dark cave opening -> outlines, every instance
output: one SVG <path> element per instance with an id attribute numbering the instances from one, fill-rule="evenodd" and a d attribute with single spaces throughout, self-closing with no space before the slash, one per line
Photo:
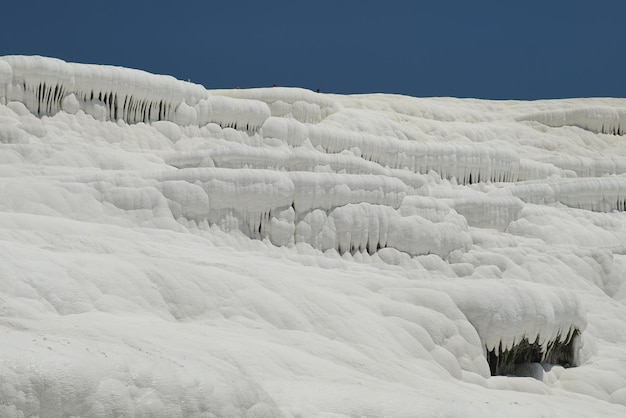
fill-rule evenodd
<path id="1" fill-rule="evenodd" d="M 492 376 L 514 376 L 519 375 L 517 371 L 521 366 L 533 363 L 546 363 L 568 367 L 576 366 L 575 359 L 576 342 L 580 334 L 579 330 L 574 330 L 561 342 L 561 336 L 557 336 L 555 340 L 549 342 L 544 350 L 540 344 L 536 341 L 531 344 L 526 337 L 511 348 L 503 351 L 499 348 L 487 352 L 487 358 Z"/>

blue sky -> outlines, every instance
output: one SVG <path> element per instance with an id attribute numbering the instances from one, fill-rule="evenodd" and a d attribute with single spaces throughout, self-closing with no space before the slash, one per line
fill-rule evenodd
<path id="1" fill-rule="evenodd" d="M 302 87 L 340 93 L 386 92 L 420 96 L 446 96 L 503 99 L 527 99 L 600 96 L 626 97 L 626 0 L 462 1 L 447 0 L 362 1 L 350 0 L 282 1 L 186 1 L 118 1 L 90 2 L 72 1 L 12 1 L 4 5 L 0 55 L 17 54 L 54 56 L 68 61 L 120 65 L 191 80 L 211 88 L 255 87 L 277 85 Z"/>

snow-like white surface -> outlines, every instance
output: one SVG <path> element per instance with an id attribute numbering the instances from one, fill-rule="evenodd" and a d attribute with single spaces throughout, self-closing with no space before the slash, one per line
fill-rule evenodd
<path id="1" fill-rule="evenodd" d="M 423 99 L 386 95 L 338 96 L 288 88 L 218 91 L 164 77 L 121 68 L 72 64 L 41 57 L 0 57 L 0 417 L 138 417 L 569 416 L 626 416 L 626 162 L 625 99 L 578 99 L 526 102 L 502 102 L 440 98 Z M 567 338 L 576 328 L 582 335 L 576 346 L 577 367 L 528 363 L 522 377 L 490 376 L 485 350 L 510 348 L 525 338 L 543 345 Z"/>

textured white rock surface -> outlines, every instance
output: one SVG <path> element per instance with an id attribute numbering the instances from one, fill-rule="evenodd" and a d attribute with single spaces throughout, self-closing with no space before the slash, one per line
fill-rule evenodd
<path id="1" fill-rule="evenodd" d="M 121 68 L 72 64 L 41 57 L 0 57 L 0 416 L 269 417 L 347 416 L 590 416 L 626 415 L 626 232 L 625 197 L 626 147 L 622 133 L 625 99 L 575 99 L 531 102 L 501 102 L 445 98 L 422 99 L 388 95 L 341 96 L 287 88 L 212 91 L 167 77 Z M 582 331 L 577 368 L 528 364 L 526 377 L 490 377 L 484 350 L 512 346 L 524 338 L 545 344 L 575 329 Z"/>

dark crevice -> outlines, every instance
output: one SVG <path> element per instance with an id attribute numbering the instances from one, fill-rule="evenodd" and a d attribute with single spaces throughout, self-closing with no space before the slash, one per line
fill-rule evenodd
<path id="1" fill-rule="evenodd" d="M 536 342 L 531 343 L 525 338 L 519 343 L 513 346 L 511 349 L 502 351 L 498 348 L 491 351 L 487 351 L 487 358 L 492 376 L 507 375 L 517 375 L 516 371 L 521 366 L 532 363 L 547 363 L 569 367 L 576 366 L 575 361 L 575 342 L 581 333 L 575 329 L 567 339 L 561 343 L 559 335 L 554 341 L 549 342 L 545 350 Z"/>

